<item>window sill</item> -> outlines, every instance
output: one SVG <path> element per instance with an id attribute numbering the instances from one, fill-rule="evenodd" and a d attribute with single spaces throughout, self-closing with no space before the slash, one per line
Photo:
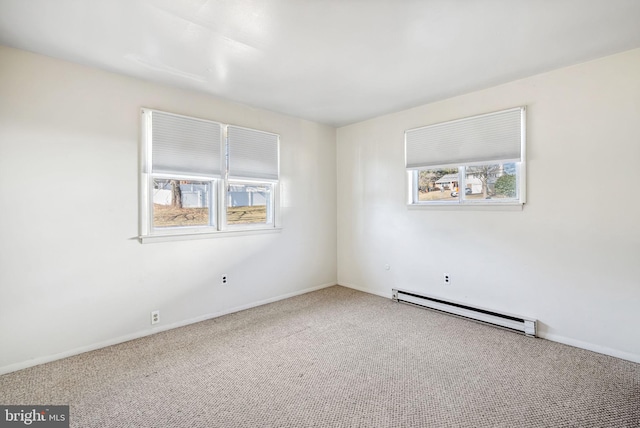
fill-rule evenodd
<path id="1" fill-rule="evenodd" d="M 515 202 L 503 203 L 469 203 L 465 204 L 444 202 L 442 203 L 416 204 L 407 204 L 408 210 L 455 210 L 490 211 L 523 211 L 524 203 Z"/>
<path id="2" fill-rule="evenodd" d="M 268 228 L 238 229 L 212 232 L 196 233 L 185 233 L 163 234 L 138 236 L 137 238 L 141 244 L 175 241 L 197 240 L 200 239 L 223 238 L 237 236 L 255 235 L 260 234 L 280 233 L 283 229 L 277 227 L 275 228 L 272 227 Z"/>

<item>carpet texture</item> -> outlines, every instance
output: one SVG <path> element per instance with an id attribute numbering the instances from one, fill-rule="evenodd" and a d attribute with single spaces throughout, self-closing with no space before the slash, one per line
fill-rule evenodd
<path id="1" fill-rule="evenodd" d="M 176 427 L 180 428 L 247 427 L 640 427 L 640 365 L 540 339 L 534 339 L 439 313 L 392 302 L 387 299 L 337 286 L 2 376 L 0 376 L 0 404 L 70 404 L 71 427 Z"/>

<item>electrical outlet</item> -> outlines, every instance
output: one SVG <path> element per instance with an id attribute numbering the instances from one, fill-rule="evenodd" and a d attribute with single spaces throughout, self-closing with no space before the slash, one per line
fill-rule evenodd
<path id="1" fill-rule="evenodd" d="M 221 284 L 223 285 L 227 285 L 228 283 L 228 276 L 227 274 L 223 274 L 221 277 Z"/>
<path id="2" fill-rule="evenodd" d="M 151 324 L 156 324 L 160 322 L 160 311 L 158 310 L 156 310 L 151 312 Z"/>
<path id="3" fill-rule="evenodd" d="M 443 281 L 444 285 L 451 285 L 451 277 L 448 273 L 444 273 L 443 276 Z"/>

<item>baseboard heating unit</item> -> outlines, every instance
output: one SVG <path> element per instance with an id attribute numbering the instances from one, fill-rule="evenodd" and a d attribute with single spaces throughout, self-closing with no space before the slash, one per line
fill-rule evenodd
<path id="1" fill-rule="evenodd" d="M 471 307 L 461 303 L 445 300 L 413 292 L 397 289 L 392 289 L 392 300 L 434 310 L 488 324 L 496 326 L 524 334 L 531 337 L 536 337 L 536 320 L 511 314 L 500 313 L 483 308 Z"/>

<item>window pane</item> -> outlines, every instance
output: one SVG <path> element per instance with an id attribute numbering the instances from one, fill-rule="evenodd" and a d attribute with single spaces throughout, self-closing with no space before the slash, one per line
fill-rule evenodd
<path id="1" fill-rule="evenodd" d="M 273 222 L 272 217 L 272 201 L 271 203 L 272 185 L 269 183 L 262 184 L 230 182 L 227 194 L 227 224 L 231 225 L 244 224 L 268 224 Z"/>
<path id="2" fill-rule="evenodd" d="M 503 164 L 491 164 L 472 166 L 466 167 L 465 182 L 465 199 L 502 199 L 507 198 L 512 199 L 518 197 L 517 190 L 517 170 L 516 163 L 505 163 Z"/>
<path id="3" fill-rule="evenodd" d="M 174 227 L 203 226 L 210 226 L 211 182 L 207 181 L 177 180 L 169 179 L 154 179 L 153 194 L 153 228 Z"/>
<path id="4" fill-rule="evenodd" d="M 458 200 L 457 192 L 459 185 L 458 168 L 450 168 L 448 169 L 433 169 L 416 171 L 418 175 L 417 192 L 417 202 L 434 201 L 454 201 Z"/>

